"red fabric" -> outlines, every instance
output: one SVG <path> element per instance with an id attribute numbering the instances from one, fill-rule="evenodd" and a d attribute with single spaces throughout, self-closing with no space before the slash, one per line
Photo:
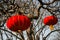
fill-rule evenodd
<path id="1" fill-rule="evenodd" d="M 45 25 L 53 25 L 57 23 L 58 21 L 57 17 L 53 16 L 48 16 L 46 17 L 45 17 L 43 21 Z"/>
<path id="2" fill-rule="evenodd" d="M 27 29 L 30 25 L 31 23 L 30 19 L 26 16 L 20 15 L 16 15 L 11 17 L 6 21 L 7 28 L 8 28 L 13 31 L 18 31 L 19 30 L 23 31 Z"/>

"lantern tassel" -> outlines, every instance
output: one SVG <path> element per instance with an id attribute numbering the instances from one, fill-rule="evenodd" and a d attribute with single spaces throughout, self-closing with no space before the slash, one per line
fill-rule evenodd
<path id="1" fill-rule="evenodd" d="M 21 33 L 22 31 L 21 30 L 17 30 L 16 33 Z"/>
<path id="2" fill-rule="evenodd" d="M 49 25 L 51 26 L 49 27 L 51 31 L 55 29 L 54 28 L 53 25 Z"/>

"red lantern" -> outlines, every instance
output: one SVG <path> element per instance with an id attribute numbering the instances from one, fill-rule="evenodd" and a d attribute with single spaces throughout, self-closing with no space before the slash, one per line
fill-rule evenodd
<path id="1" fill-rule="evenodd" d="M 23 31 L 27 29 L 27 27 L 28 29 L 31 23 L 30 19 L 26 16 L 20 15 L 16 15 L 11 17 L 6 21 L 7 28 L 8 28 L 13 31 L 18 31 L 19 30 Z"/>
<path id="2" fill-rule="evenodd" d="M 57 23 L 58 21 L 57 17 L 53 16 L 49 16 L 45 17 L 43 21 L 45 25 L 49 25 L 51 30 L 53 30 L 53 25 Z"/>

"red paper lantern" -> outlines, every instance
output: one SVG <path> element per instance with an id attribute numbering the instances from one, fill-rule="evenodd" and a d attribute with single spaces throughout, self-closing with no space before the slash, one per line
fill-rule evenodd
<path id="1" fill-rule="evenodd" d="M 26 16 L 20 15 L 14 15 L 16 16 L 11 16 L 6 22 L 7 28 L 8 28 L 13 31 L 18 31 L 19 30 L 23 31 L 27 29 L 27 27 L 28 29 L 31 23 L 30 19 Z"/>
<path id="2" fill-rule="evenodd" d="M 52 26 L 58 22 L 58 21 L 57 17 L 53 16 L 49 16 L 45 17 L 43 21 L 45 25 L 49 25 L 51 29 L 54 28 L 50 26 Z"/>

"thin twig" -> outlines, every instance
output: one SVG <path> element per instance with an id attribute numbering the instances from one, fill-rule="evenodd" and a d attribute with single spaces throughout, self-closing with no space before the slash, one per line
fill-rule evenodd
<path id="1" fill-rule="evenodd" d="M 43 38 L 46 40 L 47 37 L 52 33 L 56 31 L 60 31 L 60 29 L 57 29 L 52 31 L 45 37 Z"/>
<path id="2" fill-rule="evenodd" d="M 0 29 L 1 30 L 8 32 L 16 37 L 21 40 L 22 40 L 22 39 L 16 36 L 16 35 L 9 31 L 1 28 Z"/>

